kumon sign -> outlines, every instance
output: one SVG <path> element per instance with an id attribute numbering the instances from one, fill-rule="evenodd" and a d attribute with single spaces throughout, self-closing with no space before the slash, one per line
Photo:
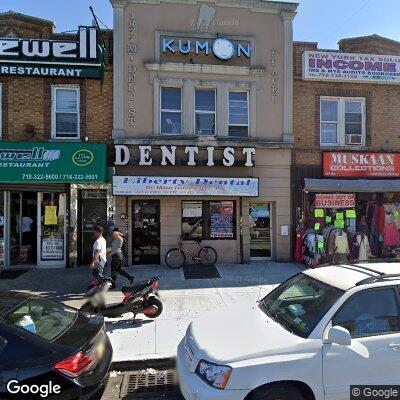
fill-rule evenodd
<path id="1" fill-rule="evenodd" d="M 77 37 L 75 41 L 35 39 L 7 38 L 0 38 L 0 75 L 16 75 L 29 76 L 52 77 L 91 78 L 95 78 L 100 79 L 102 74 L 103 60 L 102 49 L 98 42 L 98 35 L 96 27 L 90 27 L 80 26 Z"/>
<path id="2" fill-rule="evenodd" d="M 323 175 L 329 177 L 350 177 L 354 178 L 373 177 L 400 177 L 400 153 L 363 152 L 323 152 Z"/>
<path id="3" fill-rule="evenodd" d="M 303 80 L 331 81 L 345 81 L 360 82 L 383 83 L 388 84 L 393 83 L 400 84 L 400 56 L 390 55 L 381 55 L 333 52 L 311 51 L 307 51 L 303 53 Z"/>

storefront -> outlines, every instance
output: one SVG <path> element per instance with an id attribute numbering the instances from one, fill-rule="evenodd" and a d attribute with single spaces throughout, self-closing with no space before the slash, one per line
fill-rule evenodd
<path id="1" fill-rule="evenodd" d="M 31 142 L 0 142 L 0 266 L 31 265 L 58 267 L 70 265 L 75 255 L 70 253 L 70 248 L 74 248 L 78 221 L 75 210 L 79 208 L 71 188 L 72 184 L 99 186 L 105 185 L 107 181 L 107 145 L 57 142 L 53 143 Z"/>
<path id="2" fill-rule="evenodd" d="M 113 192 L 116 204 L 116 222 L 125 227 L 129 248 L 129 259 L 132 264 L 164 264 L 165 252 L 176 246 L 179 236 L 189 245 L 199 238 L 217 250 L 220 262 L 243 263 L 255 259 L 265 259 L 283 257 L 278 253 L 281 240 L 288 236 L 288 225 L 276 227 L 281 220 L 276 211 L 281 212 L 283 204 L 277 204 L 275 196 L 283 195 L 286 189 L 277 186 L 278 181 L 268 177 L 280 172 L 283 181 L 288 181 L 289 177 L 283 177 L 289 171 L 288 167 L 281 170 L 276 165 L 266 166 L 266 160 L 285 162 L 290 158 L 290 150 L 255 149 L 251 147 L 229 148 L 210 146 L 203 148 L 197 148 L 196 156 L 189 160 L 185 151 L 188 147 L 174 146 L 136 146 L 116 145 L 116 174 L 113 178 Z"/>
<path id="3" fill-rule="evenodd" d="M 305 261 L 310 267 L 325 262 L 336 262 L 366 260 L 370 258 L 400 258 L 400 153 L 367 152 L 323 152 L 323 179 L 305 179 L 304 187 L 302 217 L 297 228 L 296 261 Z"/>

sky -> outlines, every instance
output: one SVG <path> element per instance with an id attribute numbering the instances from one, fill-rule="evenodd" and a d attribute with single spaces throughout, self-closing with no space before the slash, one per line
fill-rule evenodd
<path id="1" fill-rule="evenodd" d="M 396 40 L 400 40 L 400 26 L 399 22 L 400 8 L 400 0 L 299 0 L 298 13 L 294 22 L 294 39 L 300 41 L 309 41 L 318 42 L 320 48 L 337 48 L 337 43 L 341 38 L 377 34 Z M 89 5 L 93 6 L 98 17 L 106 26 L 112 28 L 112 10 L 109 0 L 0 0 L 0 12 L 12 10 L 55 21 L 57 32 L 70 31 L 76 29 L 78 25 L 91 25 L 92 18 L 89 9 Z"/>

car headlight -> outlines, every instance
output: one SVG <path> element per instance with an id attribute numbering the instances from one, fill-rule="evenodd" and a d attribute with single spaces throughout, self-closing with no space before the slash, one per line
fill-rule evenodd
<path id="1" fill-rule="evenodd" d="M 232 368 L 228 366 L 220 365 L 215 364 L 204 360 L 201 360 L 198 365 L 196 370 L 196 374 L 204 381 L 215 388 L 223 390 L 226 386 L 229 380 L 230 376 L 232 372 Z"/>

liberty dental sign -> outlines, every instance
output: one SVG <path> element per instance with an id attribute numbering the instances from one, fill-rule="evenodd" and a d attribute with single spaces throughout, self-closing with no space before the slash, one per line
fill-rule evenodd
<path id="1" fill-rule="evenodd" d="M 341 81 L 362 82 L 381 83 L 388 84 L 392 83 L 396 84 L 400 84 L 400 56 L 347 53 L 312 51 L 307 51 L 303 53 L 303 80 L 331 81 Z"/>
<path id="2" fill-rule="evenodd" d="M 219 59 L 225 61 L 232 59 L 233 57 L 250 59 L 251 55 L 251 45 L 248 43 L 232 41 L 225 38 L 217 38 L 213 40 L 206 39 L 202 40 L 180 39 L 170 38 L 161 38 L 161 47 L 163 54 L 198 55 L 207 55 L 212 54 Z"/>
<path id="3" fill-rule="evenodd" d="M 15 75 L 49 77 L 93 78 L 101 79 L 102 69 L 102 47 L 98 44 L 97 29 L 94 27 L 88 27 L 80 26 L 78 32 L 77 39 L 72 41 L 34 39 L 4 38 L 0 38 L 0 75 Z"/>

